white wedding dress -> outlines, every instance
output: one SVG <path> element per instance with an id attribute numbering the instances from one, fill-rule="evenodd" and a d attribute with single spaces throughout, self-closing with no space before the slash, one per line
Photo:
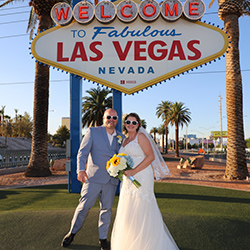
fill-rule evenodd
<path id="1" fill-rule="evenodd" d="M 153 172 L 151 165 L 146 168 L 135 175 L 134 176 L 135 179 L 140 182 L 141 187 L 137 188 L 126 176 L 123 176 L 123 180 L 121 184 L 121 188 L 117 211 L 111 237 L 111 250 L 172 250 L 179 249 L 164 222 L 155 197 L 154 192 L 154 181 Z M 134 168 L 146 157 L 138 142 L 138 134 L 136 138 L 124 147 L 122 146 L 119 153 L 125 153 L 131 156 L 134 162 Z"/>

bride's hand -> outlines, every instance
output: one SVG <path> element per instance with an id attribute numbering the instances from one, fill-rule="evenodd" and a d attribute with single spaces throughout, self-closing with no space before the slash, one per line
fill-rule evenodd
<path id="1" fill-rule="evenodd" d="M 124 173 L 124 175 L 128 177 L 132 176 L 136 174 L 134 170 L 135 169 L 130 169 L 132 170 L 126 170 Z"/>

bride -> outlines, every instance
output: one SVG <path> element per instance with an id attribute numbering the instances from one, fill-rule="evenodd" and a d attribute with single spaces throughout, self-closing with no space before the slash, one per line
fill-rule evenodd
<path id="1" fill-rule="evenodd" d="M 168 250 L 179 249 L 163 220 L 161 213 L 158 207 L 154 192 L 154 175 L 158 179 L 170 174 L 168 169 L 158 149 L 148 133 L 141 127 L 139 116 L 135 113 L 130 113 L 125 118 L 124 128 L 128 136 L 124 141 L 119 153 L 125 153 L 133 158 L 134 164 L 133 169 L 124 172 L 127 177 L 133 176 L 141 185 L 138 189 L 129 179 L 124 176 L 121 188 L 117 211 L 111 237 L 111 250 Z"/>

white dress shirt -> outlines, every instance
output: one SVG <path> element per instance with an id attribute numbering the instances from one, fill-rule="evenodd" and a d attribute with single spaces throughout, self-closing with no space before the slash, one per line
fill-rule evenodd
<path id="1" fill-rule="evenodd" d="M 117 136 L 115 135 L 117 134 L 115 130 L 114 132 L 111 136 L 107 131 L 108 138 L 110 143 L 110 147 L 112 144 L 114 136 Z"/>

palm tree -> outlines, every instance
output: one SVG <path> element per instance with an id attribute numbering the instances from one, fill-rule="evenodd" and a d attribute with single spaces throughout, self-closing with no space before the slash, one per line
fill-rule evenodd
<path id="1" fill-rule="evenodd" d="M 191 113 L 188 108 L 184 106 L 184 103 L 180 102 L 173 102 L 175 103 L 171 103 L 170 110 L 170 115 L 169 113 L 170 120 L 170 124 L 175 126 L 175 157 L 179 157 L 179 147 L 178 143 L 179 137 L 179 126 L 183 127 L 184 123 L 186 125 L 191 122 L 191 116 L 190 118 Z"/>
<path id="2" fill-rule="evenodd" d="M 40 62 L 36 62 L 35 82 L 34 93 L 33 121 L 33 129 L 32 144 L 30 160 L 28 166 L 27 170 L 25 172 L 24 176 L 34 177 L 47 176 L 51 175 L 51 171 L 49 169 L 50 166 L 48 161 L 47 152 L 47 137 L 48 115 L 48 108 L 49 86 L 49 67 L 39 63 Z M 29 25 L 33 22 L 33 26 L 28 26 L 28 30 L 33 31 L 35 25 L 34 20 L 37 19 L 38 21 L 38 32 L 48 29 L 52 22 L 50 15 L 50 11 L 55 3 L 59 2 L 59 0 L 31 0 L 29 4 L 32 8 L 29 21 Z M 0 8 L 10 3 L 15 2 L 15 0 L 8 0 L 0 6 Z"/>
<path id="3" fill-rule="evenodd" d="M 49 67 L 36 61 L 35 85 L 34 90 L 33 124 L 33 129 L 32 142 L 31 155 L 27 170 L 25 172 L 25 177 L 46 176 L 51 175 L 50 166 L 47 155 L 47 138 L 48 116 L 48 109 L 49 87 Z M 38 17 L 38 32 L 46 30 L 50 27 L 52 21 L 50 15 L 50 9 L 60 0 L 31 0 L 29 4 L 32 6 L 35 13 Z"/>
<path id="4" fill-rule="evenodd" d="M 23 115 L 19 114 L 17 117 L 20 122 L 23 118 Z"/>
<path id="5" fill-rule="evenodd" d="M 154 127 L 150 130 L 150 134 L 151 134 L 155 135 L 153 137 L 155 142 L 156 140 L 156 133 L 158 133 L 158 129 L 155 127 Z"/>
<path id="6" fill-rule="evenodd" d="M 156 130 L 158 130 L 158 134 L 162 136 L 162 151 L 164 151 L 164 141 L 165 129 L 165 125 L 163 124 Z"/>
<path id="7" fill-rule="evenodd" d="M 4 127 L 3 129 L 4 125 L 4 121 L 5 115 L 4 116 L 5 108 L 7 106 L 3 106 L 2 104 L 2 109 L 0 111 L 0 115 L 1 113 L 0 118 L 0 122 L 1 136 L 3 135 L 3 131 Z"/>
<path id="8" fill-rule="evenodd" d="M 4 118 L 8 120 L 7 121 L 8 123 L 11 119 L 11 116 L 7 115 L 4 115 Z"/>
<path id="9" fill-rule="evenodd" d="M 47 157 L 47 137 L 48 115 L 48 108 L 49 86 L 49 67 L 38 62 L 36 62 L 36 66 L 34 90 L 34 96 L 33 119 L 33 127 L 32 144 L 30 162 L 29 160 L 28 168 L 25 173 L 25 176 L 34 177 L 39 177 L 52 175 L 49 169 L 49 163 Z M 51 26 L 52 22 L 50 15 L 50 11 L 53 6 L 58 2 L 63 2 L 59 0 L 30 0 L 29 4 L 32 8 L 30 14 L 29 22 L 27 30 L 28 32 L 30 29 L 30 36 L 32 36 L 34 30 L 36 25 L 38 19 L 38 24 L 37 33 L 47 29 Z M 17 0 L 8 0 L 0 5 L 0 8 L 8 4 L 15 2 Z"/>
<path id="10" fill-rule="evenodd" d="M 95 88 L 91 88 L 90 90 L 86 91 L 90 96 L 87 96 L 83 97 L 82 110 L 83 115 L 82 120 L 83 127 L 88 126 L 86 127 L 93 126 L 98 126 L 102 125 L 103 121 L 103 116 L 106 109 L 112 107 L 112 96 L 107 96 L 112 93 L 112 90 L 102 89 L 98 86 L 95 90 Z"/>
<path id="11" fill-rule="evenodd" d="M 229 1 L 225 0 L 218 0 L 219 8 L 219 17 L 224 23 L 224 29 L 230 37 L 231 43 L 230 47 L 226 56 L 226 95 L 227 117 L 227 158 L 226 169 L 224 177 L 227 179 L 245 179 L 249 175 L 246 162 L 245 147 L 244 135 L 243 118 L 242 89 L 242 82 L 239 58 L 239 26 L 238 19 L 242 14 L 250 15 L 249 5 L 250 7 L 250 1 L 248 0 Z M 211 0 L 210 6 L 215 1 Z"/>
<path id="12" fill-rule="evenodd" d="M 164 153 L 168 153 L 168 125 L 170 121 L 169 119 L 170 117 L 170 110 L 171 102 L 169 101 L 162 101 L 161 104 L 158 105 L 156 109 L 156 114 L 158 118 L 161 117 L 163 122 L 164 122 L 165 128 L 165 143 L 166 147 L 165 148 Z"/>
<path id="13" fill-rule="evenodd" d="M 14 109 L 15 113 L 15 122 L 17 122 L 18 110 L 19 109 Z"/>
<path id="14" fill-rule="evenodd" d="M 141 119 L 141 125 L 145 130 L 147 126 L 147 124 L 145 120 L 146 119 Z"/>
<path id="15" fill-rule="evenodd" d="M 3 121 L 4 123 L 4 119 L 5 115 L 4 116 L 5 112 L 5 107 L 7 107 L 2 105 L 2 110 L 1 108 L 0 112 L 2 115 Z"/>

